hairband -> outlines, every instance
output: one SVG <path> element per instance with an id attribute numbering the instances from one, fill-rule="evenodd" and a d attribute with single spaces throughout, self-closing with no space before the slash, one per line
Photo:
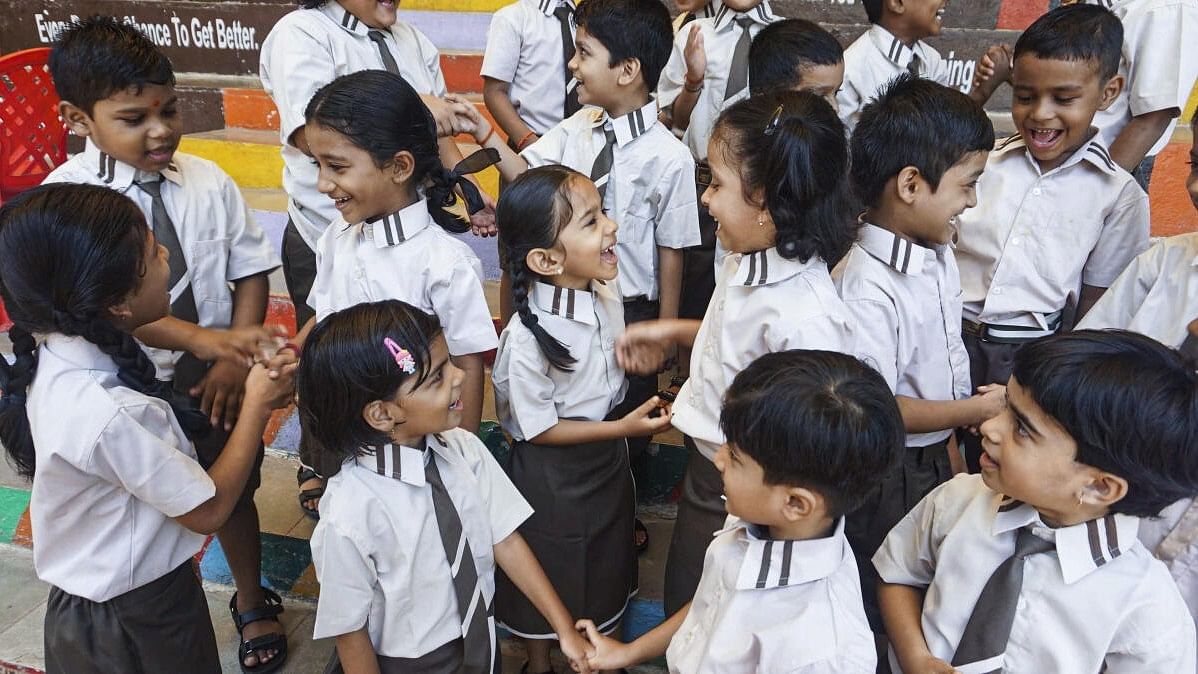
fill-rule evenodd
<path id="1" fill-rule="evenodd" d="M 462 160 L 449 171 L 452 181 L 459 186 L 466 205 L 467 212 L 472 215 L 484 209 L 485 205 L 478 187 L 465 176 L 475 173 L 500 162 L 499 152 L 493 148 L 485 148 L 477 151 Z"/>
<path id="2" fill-rule="evenodd" d="M 401 347 L 390 337 L 386 337 L 383 341 L 384 345 L 393 357 L 397 365 L 406 374 L 413 374 L 416 369 L 416 363 L 411 353 L 407 350 Z"/>

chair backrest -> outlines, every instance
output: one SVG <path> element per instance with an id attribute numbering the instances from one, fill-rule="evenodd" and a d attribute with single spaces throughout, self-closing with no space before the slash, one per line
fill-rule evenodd
<path id="1" fill-rule="evenodd" d="M 47 63 L 50 48 L 36 48 L 17 52 L 0 57 L 0 199 L 7 199 L 40 183 L 56 167 L 67 160 L 66 146 L 67 129 L 57 112 L 59 99 L 50 76 Z"/>

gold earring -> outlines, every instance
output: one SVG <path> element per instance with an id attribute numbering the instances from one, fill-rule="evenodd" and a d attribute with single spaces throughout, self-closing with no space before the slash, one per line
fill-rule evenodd
<path id="1" fill-rule="evenodd" d="M 758 222 L 759 223 L 757 223 L 759 227 L 763 227 L 765 223 L 764 222 L 764 217 L 761 215 L 759 215 Z"/>
<path id="2" fill-rule="evenodd" d="M 564 267 L 559 267 L 554 271 L 555 275 L 562 275 L 564 272 Z"/>

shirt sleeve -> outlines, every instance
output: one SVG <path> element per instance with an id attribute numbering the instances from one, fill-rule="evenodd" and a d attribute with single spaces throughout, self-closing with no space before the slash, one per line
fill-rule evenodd
<path id="1" fill-rule="evenodd" d="M 532 334 L 526 330 L 511 333 L 502 357 L 502 364 L 498 361 L 492 373 L 496 392 L 506 389 L 508 394 L 507 403 L 510 418 L 514 428 L 507 429 L 517 440 L 530 440 L 556 425 L 559 420 L 554 399 L 554 383 L 549 375 L 549 364 Z M 514 316 L 512 320 L 520 320 Z"/>
<path id="2" fill-rule="evenodd" d="M 1160 277 L 1162 272 L 1161 264 L 1165 257 L 1163 246 L 1158 244 L 1134 259 L 1107 290 L 1078 324 L 1077 329 L 1128 329 L 1136 311 L 1141 307 L 1149 292 Z"/>
<path id="3" fill-rule="evenodd" d="M 1116 205 L 1107 217 L 1100 232 L 1098 241 L 1083 268 L 1082 281 L 1084 285 L 1105 288 L 1109 287 L 1134 258 L 1148 248 L 1150 220 L 1148 196 L 1132 181 L 1127 181 L 1124 186 Z"/>
<path id="4" fill-rule="evenodd" d="M 552 164 L 561 163 L 564 156 L 569 134 L 566 125 L 573 116 L 553 127 L 534 142 L 520 152 L 520 156 L 526 160 L 531 168 Z"/>
<path id="5" fill-rule="evenodd" d="M 1125 34 L 1124 44 L 1132 47 L 1133 51 L 1126 54 L 1129 69 L 1127 87 L 1130 114 L 1136 116 L 1172 108 L 1184 108 L 1194 82 L 1198 75 L 1198 56 L 1192 47 L 1198 39 L 1198 5 L 1192 2 L 1171 3 L 1159 3 L 1132 22 L 1124 22 Z"/>
<path id="6" fill-rule="evenodd" d="M 663 178 L 661 196 L 656 217 L 655 242 L 658 246 L 677 249 L 698 245 L 701 240 L 698 219 L 694 162 L 687 150 L 684 160 L 672 163 L 667 173 Z"/>
<path id="7" fill-rule="evenodd" d="M 516 4 L 496 11 L 490 23 L 481 70 L 482 76 L 510 83 L 514 81 L 519 63 L 520 51 L 523 41 L 513 10 Z"/>
<path id="8" fill-rule="evenodd" d="M 846 69 L 846 74 L 841 89 L 836 93 L 838 113 L 847 130 L 851 130 L 855 126 L 862 104 L 862 97 L 856 86 L 849 78 L 849 74 Z"/>
<path id="9" fill-rule="evenodd" d="M 1155 568 L 1142 579 L 1140 588 L 1129 596 L 1135 604 L 1119 626 L 1105 660 L 1104 674 L 1128 674 L 1146 672 L 1193 672 L 1196 667 L 1196 641 L 1194 621 L 1167 571 L 1154 559 Z"/>
<path id="10" fill-rule="evenodd" d="M 493 540 L 497 545 L 518 529 L 521 524 L 533 514 L 533 510 L 481 440 L 472 434 L 463 432 L 466 441 L 471 445 L 470 452 L 475 456 L 472 467 L 480 489 L 480 497 L 486 505 Z"/>
<path id="11" fill-rule="evenodd" d="M 316 612 L 313 634 L 314 639 L 334 637 L 359 630 L 367 624 L 374 595 L 374 588 L 378 581 L 377 571 L 369 551 L 363 549 L 353 537 L 324 521 L 317 524 L 310 541 L 313 563 L 321 589 Z"/>
<path id="12" fill-rule="evenodd" d="M 254 275 L 271 271 L 281 265 L 279 257 L 260 226 L 256 222 L 237 186 L 229 176 L 222 171 L 218 171 L 222 199 L 226 212 L 227 231 L 230 242 L 230 247 L 225 279 L 231 282 L 240 280 Z"/>
<path id="13" fill-rule="evenodd" d="M 315 313 L 317 321 L 321 320 L 334 310 L 332 306 L 332 296 L 334 280 L 333 276 L 331 251 L 335 248 L 335 238 L 337 230 L 337 225 L 344 225 L 340 220 L 327 228 L 319 240 L 315 251 L 316 263 L 316 271 L 307 300 L 308 305 Z"/>
<path id="14" fill-rule="evenodd" d="M 880 301 L 876 299 L 845 299 L 845 305 L 855 325 L 868 328 L 856 331 L 855 346 L 855 353 L 862 360 L 882 374 L 892 392 L 896 390 L 898 377 L 901 369 L 899 365 L 899 343 L 897 310 L 893 303 Z"/>
<path id="15" fill-rule="evenodd" d="M 161 406 L 148 403 L 135 407 L 124 407 L 117 412 L 102 431 L 84 469 L 112 483 L 119 485 L 135 497 L 153 507 L 168 517 L 179 517 L 191 511 L 213 497 L 216 493 L 215 484 L 195 459 L 180 449 L 190 442 L 172 422 L 171 413 Z"/>
<path id="16" fill-rule="evenodd" d="M 436 46 L 420 31 L 413 28 L 420 45 L 420 52 L 424 59 L 424 66 L 427 70 L 432 84 L 431 95 L 442 97 L 447 95 L 447 87 L 440 63 L 440 53 Z"/>
<path id="17" fill-rule="evenodd" d="M 685 81 L 686 69 L 685 57 L 684 53 L 687 37 L 692 29 L 701 29 L 693 22 L 683 26 L 675 35 L 670 56 L 659 77 L 657 93 L 657 99 L 660 107 L 664 108 L 670 106 L 681 92 Z"/>
<path id="18" fill-rule="evenodd" d="M 935 531 L 938 497 L 952 485 L 951 481 L 942 485 L 926 496 L 897 524 L 893 527 L 871 560 L 883 582 L 918 587 L 928 587 L 935 576 L 939 541 Z"/>
<path id="19" fill-rule="evenodd" d="M 324 37 L 315 35 L 293 22 L 287 22 L 282 33 L 270 37 L 270 54 L 263 60 L 261 69 L 265 75 L 265 87 L 275 103 L 279 114 L 281 141 L 287 143 L 294 132 L 305 124 L 304 112 L 309 102 L 318 89 L 336 78 L 335 64 Z"/>
<path id="20" fill-rule="evenodd" d="M 487 305 L 483 288 L 481 263 L 476 256 L 463 256 L 446 268 L 440 278 L 433 278 L 428 291 L 433 309 L 442 324 L 450 354 L 457 356 L 485 352 L 497 347 L 497 339 L 493 321 Z"/>

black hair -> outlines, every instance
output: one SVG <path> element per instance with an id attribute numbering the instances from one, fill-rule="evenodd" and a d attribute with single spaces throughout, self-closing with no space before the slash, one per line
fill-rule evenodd
<path id="1" fill-rule="evenodd" d="M 846 179 L 848 156 L 844 127 L 836 113 L 824 99 L 810 92 L 772 91 L 740 101 L 727 109 L 718 118 L 713 135 L 728 164 L 737 168 L 747 201 L 757 201 L 754 195 L 763 194 L 763 207 L 769 211 L 777 230 L 776 248 L 784 258 L 806 261 L 816 254 L 831 267 L 845 254 L 855 239 L 857 226 L 848 206 Z"/>
<path id="2" fill-rule="evenodd" d="M 1111 506 L 1111 512 L 1143 517 L 1153 516 L 1178 499 L 1198 495 L 1198 373 L 1179 353 L 1145 336 L 1122 330 L 1082 330 L 1041 339 L 1021 347 L 1014 357 L 1013 377 L 1038 406 L 1071 436 L 1077 446 L 1076 461 L 1122 477 L 1129 483 L 1126 496 Z"/>
<path id="3" fill-rule="evenodd" d="M 59 98 L 78 107 L 91 116 L 96 102 L 131 88 L 138 93 L 148 84 L 170 86 L 176 83 L 171 61 L 146 36 L 133 26 L 119 21 L 112 17 L 94 16 L 76 21 L 61 33 L 49 56 L 48 65 Z"/>
<path id="4" fill-rule="evenodd" d="M 872 24 L 877 24 L 882 20 L 883 4 L 884 0 L 860 0 L 866 12 L 868 22 Z"/>
<path id="5" fill-rule="evenodd" d="M 331 314 L 316 324 L 306 342 L 296 375 L 297 406 L 304 440 L 311 443 L 320 458 L 318 468 L 325 478 L 335 474 L 344 461 L 390 441 L 387 434 L 372 428 L 363 417 L 363 411 L 372 401 L 392 399 L 407 380 L 415 378 L 417 387 L 428 377 L 434 364 L 430 360 L 430 345 L 443 330 L 436 317 L 399 300 L 385 300 L 357 305 Z M 404 372 L 387 346 L 387 340 L 410 353 L 415 366 L 413 373 Z"/>
<path id="6" fill-rule="evenodd" d="M 85 338 L 114 360 L 123 386 L 168 401 L 188 438 L 199 438 L 210 429 L 206 415 L 176 404 L 169 385 L 157 379 L 155 366 L 132 336 L 110 323 L 108 311 L 137 289 L 145 272 L 144 259 L 148 227 L 141 211 L 128 197 L 104 187 L 67 183 L 44 185 L 25 192 L 0 207 L 0 294 L 13 325 L 9 333 L 17 359 L 11 366 L 0 356 L 0 439 L 21 476 L 32 478 L 35 467 L 34 445 L 25 408 L 25 398 L 37 366 L 37 346 L 32 334 L 57 333 Z"/>
<path id="7" fill-rule="evenodd" d="M 904 73 L 889 82 L 863 109 L 850 141 L 851 154 L 850 167 L 852 182 L 857 195 L 867 206 L 878 207 L 887 182 L 907 166 L 914 166 L 935 192 L 944 173 L 972 152 L 987 152 L 994 147 L 995 137 L 992 124 L 984 110 L 966 95 L 955 89 Z"/>
<path id="8" fill-rule="evenodd" d="M 767 25 L 752 40 L 749 53 L 749 83 L 751 96 L 774 89 L 792 89 L 801 85 L 804 70 L 812 66 L 833 66 L 843 61 L 843 48 L 833 35 L 817 24 L 803 19 L 787 19 Z"/>
<path id="9" fill-rule="evenodd" d="M 737 374 L 726 394 L 719 422 L 727 441 L 762 466 L 766 484 L 806 487 L 819 492 L 828 503 L 829 515 L 834 519 L 859 507 L 879 480 L 890 473 L 900 457 L 905 441 L 904 427 L 894 396 L 881 374 L 858 359 L 838 352 L 814 350 L 791 350 L 763 355 Z"/>
<path id="10" fill-rule="evenodd" d="M 659 0 L 588 0 L 579 4 L 575 14 L 576 26 L 583 28 L 609 51 L 609 66 L 613 67 L 625 59 L 635 59 L 640 62 L 641 74 L 648 92 L 652 93 L 656 90 L 661 72 L 670 57 L 673 40 L 673 31 L 669 12 Z"/>
<path id="11" fill-rule="evenodd" d="M 1020 35 L 1014 46 L 1013 59 L 1017 59 L 1024 54 L 1030 54 L 1042 59 L 1073 61 L 1093 61 L 1097 66 L 1098 74 L 1103 84 L 1117 74 L 1122 55 L 1123 35 L 1123 24 L 1110 10 L 1097 5 L 1073 4 L 1055 8 L 1040 17 Z"/>
<path id="12" fill-rule="evenodd" d="M 325 4 L 329 0 L 297 0 L 298 4 L 305 9 L 315 9 L 319 8 Z"/>
<path id="13" fill-rule="evenodd" d="M 506 269 L 511 279 L 514 306 L 521 321 L 531 332 L 552 367 L 569 372 L 576 361 L 567 347 L 547 332 L 529 306 L 529 296 L 532 284 L 540 277 L 527 268 L 526 257 L 530 251 L 537 248 L 551 248 L 557 241 L 560 231 L 572 218 L 573 210 L 569 200 L 570 182 L 577 179 L 589 180 L 580 173 L 561 165 L 545 165 L 525 172 L 503 190 L 496 208 L 496 224 L 502 233 L 500 237 Z"/>
<path id="14" fill-rule="evenodd" d="M 432 115 L 417 93 L 400 75 L 381 70 L 364 70 L 340 77 L 319 89 L 307 105 L 305 112 L 306 123 L 320 125 L 341 134 L 356 146 L 368 152 L 379 169 L 388 166 L 399 152 L 408 151 L 415 161 L 413 184 L 423 185 L 423 192 L 432 219 L 445 230 L 456 234 L 470 229 L 464 219 L 444 209 L 455 204 L 454 188 L 460 180 L 441 164 L 435 123 Z"/>

